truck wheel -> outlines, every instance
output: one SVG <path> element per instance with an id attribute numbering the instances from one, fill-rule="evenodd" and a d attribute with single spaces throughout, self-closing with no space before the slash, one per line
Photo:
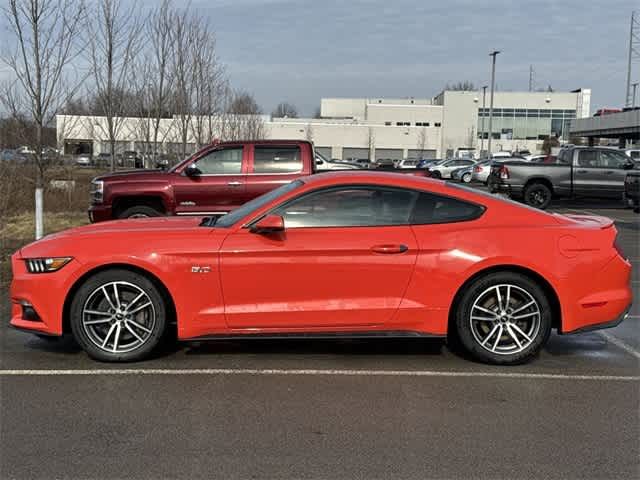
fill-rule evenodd
<path id="1" fill-rule="evenodd" d="M 551 190 L 544 183 L 534 183 L 527 186 L 524 191 L 524 202 L 528 205 L 541 209 L 546 209 L 551 202 L 552 194 Z"/>
<path id="2" fill-rule="evenodd" d="M 144 205 L 130 207 L 124 210 L 118 214 L 118 218 L 122 219 L 131 218 L 137 218 L 156 217 L 164 215 L 157 210 L 152 207 Z"/>

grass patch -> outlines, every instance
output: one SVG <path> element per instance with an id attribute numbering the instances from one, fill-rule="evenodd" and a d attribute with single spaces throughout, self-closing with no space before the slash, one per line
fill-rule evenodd
<path id="1" fill-rule="evenodd" d="M 34 241 L 35 229 L 35 220 L 33 212 L 29 212 L 16 215 L 12 215 L 2 219 L 0 226 L 0 291 L 4 291 L 8 286 L 11 279 L 10 268 L 10 258 L 11 254 L 23 246 Z M 71 212 L 45 212 L 44 217 L 44 228 L 45 234 L 53 233 L 73 227 L 89 223 L 86 211 L 73 211 Z"/>

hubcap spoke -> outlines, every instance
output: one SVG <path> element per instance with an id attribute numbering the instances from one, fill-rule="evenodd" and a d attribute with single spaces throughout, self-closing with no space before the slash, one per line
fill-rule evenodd
<path id="1" fill-rule="evenodd" d="M 478 344 L 491 353 L 501 355 L 512 355 L 523 351 L 530 347 L 540 331 L 542 313 L 536 300 L 530 293 L 520 286 L 505 283 L 491 286 L 477 296 L 471 308 L 471 312 L 468 319 L 473 337 Z"/>
<path id="2" fill-rule="evenodd" d="M 148 293 L 135 284 L 124 281 L 112 281 L 99 286 L 89 295 L 83 307 L 82 314 L 82 325 L 85 333 L 90 341 L 99 348 L 112 354 L 119 354 L 129 352 L 139 348 L 147 342 L 151 337 L 156 324 L 156 311 Z"/>

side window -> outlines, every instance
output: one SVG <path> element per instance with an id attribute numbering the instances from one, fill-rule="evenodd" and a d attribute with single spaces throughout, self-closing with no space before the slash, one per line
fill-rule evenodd
<path id="1" fill-rule="evenodd" d="M 600 154 L 601 163 L 603 168 L 618 169 L 622 169 L 625 164 L 629 163 L 629 159 L 623 154 L 617 152 L 613 152 L 601 151 Z"/>
<path id="2" fill-rule="evenodd" d="M 254 153 L 254 173 L 293 173 L 302 171 L 302 160 L 299 146 L 255 146 Z"/>
<path id="3" fill-rule="evenodd" d="M 598 156 L 599 152 L 596 150 L 580 150 L 578 158 L 578 165 L 581 167 L 592 168 L 596 168 L 600 167 L 599 162 Z"/>
<path id="4" fill-rule="evenodd" d="M 242 164 L 243 147 L 234 147 L 211 151 L 203 157 L 196 161 L 196 165 L 202 174 L 241 174 Z"/>
<path id="5" fill-rule="evenodd" d="M 418 194 L 409 190 L 377 188 L 373 187 L 345 187 L 343 188 L 326 190 L 306 195 L 278 208 L 274 213 L 283 217 L 286 228 L 314 227 L 344 227 L 405 225 L 409 223 L 409 218 L 414 201 Z"/>
<path id="6" fill-rule="evenodd" d="M 572 163 L 571 160 L 573 154 L 573 150 L 566 150 L 566 149 L 560 151 L 557 157 L 557 163 L 570 164 Z"/>
<path id="7" fill-rule="evenodd" d="M 429 193 L 421 193 L 415 205 L 411 223 L 416 225 L 450 223 L 473 220 L 479 218 L 484 211 L 484 207 L 471 203 L 449 197 L 442 196 Z"/>

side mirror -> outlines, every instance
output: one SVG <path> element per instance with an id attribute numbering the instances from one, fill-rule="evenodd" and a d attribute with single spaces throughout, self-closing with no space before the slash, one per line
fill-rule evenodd
<path id="1" fill-rule="evenodd" d="M 199 169 L 197 167 L 195 163 L 191 163 L 186 167 L 184 171 L 186 176 L 192 177 L 199 176 L 201 173 Z"/>
<path id="2" fill-rule="evenodd" d="M 250 227 L 250 231 L 253 233 L 264 234 L 268 234 L 277 232 L 281 232 L 285 230 L 283 218 L 279 215 L 269 214 L 264 217 Z"/>
<path id="3" fill-rule="evenodd" d="M 627 170 L 634 169 L 635 167 L 635 163 L 633 162 L 628 162 L 624 164 L 623 165 L 623 169 Z"/>

